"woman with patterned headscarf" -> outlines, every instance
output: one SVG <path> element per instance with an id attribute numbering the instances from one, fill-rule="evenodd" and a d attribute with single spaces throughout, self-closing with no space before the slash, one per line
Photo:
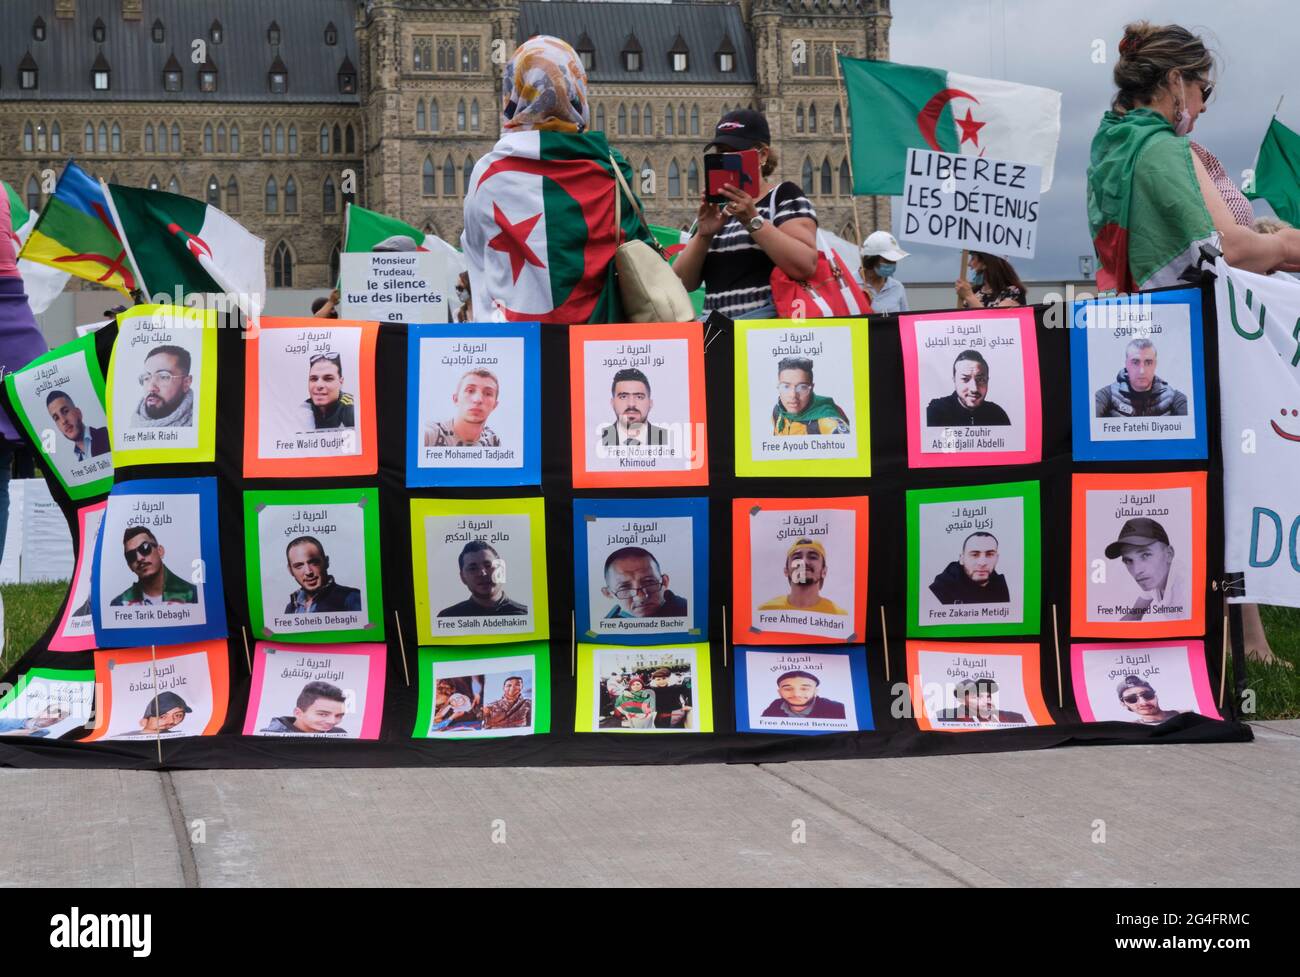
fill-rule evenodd
<path id="1" fill-rule="evenodd" d="M 552 36 L 534 36 L 518 46 L 503 75 L 502 134 L 492 151 L 478 161 L 466 189 L 462 246 L 467 262 L 476 315 L 480 320 L 538 321 L 552 323 L 618 322 L 624 319 L 613 271 L 614 250 L 627 239 L 653 239 L 625 193 L 620 201 L 617 232 L 613 165 L 617 164 L 630 188 L 634 182 L 631 167 L 608 143 L 604 133 L 590 131 L 586 73 L 577 54 L 569 44 Z"/>

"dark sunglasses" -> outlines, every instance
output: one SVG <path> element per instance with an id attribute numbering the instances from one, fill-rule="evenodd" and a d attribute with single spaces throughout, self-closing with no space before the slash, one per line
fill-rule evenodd
<path id="1" fill-rule="evenodd" d="M 1202 100 L 1208 102 L 1214 91 L 1215 86 L 1212 84 L 1201 85 Z"/>
<path id="2" fill-rule="evenodd" d="M 1150 702 L 1156 698 L 1156 693 L 1152 690 L 1148 689 L 1143 691 L 1123 696 L 1122 699 L 1126 704 L 1132 705 L 1137 703 L 1139 699 Z"/>
<path id="3" fill-rule="evenodd" d="M 148 557 L 158 546 L 158 544 L 147 541 L 143 542 L 133 549 L 127 550 L 123 553 L 129 566 L 141 557 Z"/>

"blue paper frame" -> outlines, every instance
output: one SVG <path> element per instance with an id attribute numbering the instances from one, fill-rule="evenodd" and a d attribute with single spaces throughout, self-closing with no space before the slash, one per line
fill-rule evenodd
<path id="1" fill-rule="evenodd" d="M 846 646 L 810 645 L 767 645 L 761 646 L 739 645 L 734 648 L 734 691 L 736 728 L 737 732 L 773 735 L 830 735 L 835 733 L 874 731 L 874 727 L 865 645 Z M 854 712 L 858 726 L 858 730 L 796 729 L 777 730 L 753 727 L 748 713 L 747 658 L 749 652 L 768 653 L 786 653 L 798 655 L 832 655 L 849 658 L 851 685 L 854 698 Z"/>
<path id="2" fill-rule="evenodd" d="M 541 485 L 541 451 L 540 322 L 512 323 L 415 324 L 408 326 L 406 432 L 406 487 L 476 487 Z M 523 430 L 522 465 L 517 468 L 489 468 L 472 466 L 422 468 L 418 465 L 420 449 L 419 392 L 419 341 L 429 338 L 522 338 L 524 342 Z"/>
<path id="3" fill-rule="evenodd" d="M 707 642 L 709 633 L 709 545 L 708 534 L 709 500 L 704 497 L 683 498 L 597 499 L 575 499 L 573 505 L 573 551 L 575 586 L 575 618 L 578 642 L 606 645 L 648 646 Z M 591 616 L 589 589 L 587 533 L 590 524 L 589 517 L 602 519 L 673 517 L 688 517 L 692 519 L 692 556 L 694 585 L 689 600 L 694 610 L 694 629 L 687 631 L 659 631 L 649 634 L 594 634 L 589 631 Z"/>
<path id="4" fill-rule="evenodd" d="M 216 479 L 212 477 L 191 478 L 141 479 L 115 484 L 107 498 L 111 507 L 115 498 L 183 494 L 197 494 L 200 500 L 199 537 L 201 558 L 204 562 L 204 581 L 201 585 L 207 620 L 202 624 L 171 627 L 152 627 L 104 629 L 100 607 L 101 567 L 105 533 L 98 534 L 92 567 L 91 590 L 91 607 L 96 645 L 102 649 L 170 645 L 209 639 L 225 638 L 228 634 L 220 554 Z"/>
<path id="5" fill-rule="evenodd" d="M 1203 315 L 1200 289 L 1187 288 L 1073 302 L 1071 306 L 1070 323 L 1071 416 L 1074 459 L 1084 461 L 1202 460 L 1208 457 Z M 1087 305 L 1110 306 L 1140 304 L 1148 301 L 1153 305 L 1188 305 L 1191 339 L 1194 438 L 1167 439 L 1151 438 L 1116 441 L 1092 441 L 1090 423 L 1093 406 L 1093 393 L 1088 374 L 1088 338 L 1091 331 L 1084 326 L 1083 310 Z"/>

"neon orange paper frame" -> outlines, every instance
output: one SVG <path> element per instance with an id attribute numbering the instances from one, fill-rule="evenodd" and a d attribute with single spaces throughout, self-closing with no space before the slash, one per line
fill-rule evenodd
<path id="1" fill-rule="evenodd" d="M 1041 689 L 1040 646 L 1036 643 L 989 643 L 910 640 L 906 642 L 907 677 L 914 720 L 922 731 L 955 732 L 975 732 L 988 729 L 1055 725 L 1045 702 Z M 999 714 L 992 723 L 965 722 L 963 717 L 970 713 L 954 712 L 959 685 L 965 680 L 994 677 L 1000 687 Z M 921 662 L 921 654 L 933 655 L 938 661 Z M 1018 673 L 1018 682 L 1007 682 Z"/>
<path id="2" fill-rule="evenodd" d="M 1199 636 L 1205 633 L 1206 543 L 1206 472 L 1144 474 L 1074 474 L 1072 490 L 1071 595 L 1071 633 L 1075 636 L 1140 639 Z"/>
<path id="3" fill-rule="evenodd" d="M 375 383 L 375 352 L 379 323 L 313 318 L 262 318 L 260 326 L 246 337 L 244 461 L 243 474 L 249 477 L 326 477 L 375 474 L 378 468 Z M 318 427 L 319 418 L 307 386 L 312 357 L 320 353 L 339 355 L 342 366 L 338 402 L 329 412 L 349 409 L 353 423 Z M 268 381 L 266 391 L 276 395 L 264 398 L 259 380 L 265 369 Z M 352 402 L 344 408 L 345 397 Z"/>
<path id="4" fill-rule="evenodd" d="M 702 323 L 692 322 L 660 324 L 578 325 L 570 327 L 571 430 L 573 483 L 577 488 L 708 485 L 708 456 Z M 640 443 L 630 444 L 612 405 L 612 387 L 616 376 L 639 378 L 626 381 L 648 406 L 640 422 Z M 648 398 L 635 387 L 648 384 Z"/>
<path id="5" fill-rule="evenodd" d="M 733 501 L 734 643 L 762 645 L 861 643 L 864 639 L 868 568 L 868 500 L 865 496 L 811 499 L 740 498 Z M 808 608 L 788 602 L 794 584 L 785 569 L 801 540 L 822 551 L 822 574 L 816 607 Z"/>

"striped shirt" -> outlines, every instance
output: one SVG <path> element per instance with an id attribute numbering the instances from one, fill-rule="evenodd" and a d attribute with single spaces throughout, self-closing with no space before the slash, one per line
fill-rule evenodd
<path id="1" fill-rule="evenodd" d="M 1191 147 L 1206 168 L 1207 174 L 1219 192 L 1236 224 L 1240 226 L 1251 227 L 1255 218 L 1254 210 L 1250 202 L 1234 183 L 1217 157 L 1207 149 L 1194 141 L 1189 140 Z"/>
<path id="2" fill-rule="evenodd" d="M 772 302 L 770 277 L 775 265 L 737 218 L 732 217 L 712 240 L 703 264 L 702 277 L 706 292 L 703 309 L 707 312 L 718 311 L 732 318 L 759 309 Z M 815 210 L 798 184 L 786 180 L 757 202 L 757 212 L 777 226 L 796 218 L 808 218 L 816 221 Z M 771 209 L 775 197 L 775 216 Z"/>

